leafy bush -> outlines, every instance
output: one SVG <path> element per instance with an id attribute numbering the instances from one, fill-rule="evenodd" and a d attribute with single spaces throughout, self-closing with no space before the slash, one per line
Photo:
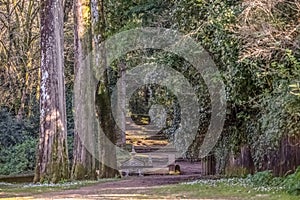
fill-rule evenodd
<path id="1" fill-rule="evenodd" d="M 35 162 L 35 154 L 37 142 L 38 130 L 39 123 L 37 123 L 38 117 L 34 117 L 30 119 L 18 120 L 10 113 L 5 109 L 0 109 L 0 174 L 5 175 L 22 173 L 34 170 Z"/>
<path id="2" fill-rule="evenodd" d="M 10 146 L 14 145 L 24 140 L 23 127 L 24 125 L 20 122 L 19 122 L 11 116 L 11 114 L 4 109 L 3 109 L 1 110 L 0 111 L 0 149 L 2 148 L 6 148 Z"/>
<path id="3" fill-rule="evenodd" d="M 248 175 L 247 180 L 249 180 L 251 184 L 256 187 L 267 187 L 280 188 L 290 194 L 296 195 L 300 195 L 300 165 L 293 174 L 291 174 L 286 177 L 274 177 L 271 171 L 268 171 L 258 172 L 253 175 Z"/>
<path id="4" fill-rule="evenodd" d="M 35 154 L 37 141 L 35 140 L 37 139 L 29 138 L 21 143 L 20 143 L 9 148 L 3 149 L 0 153 L 0 174 L 4 175 L 17 174 L 26 172 L 33 171 L 35 166 Z"/>
<path id="5" fill-rule="evenodd" d="M 19 143 L 23 142 L 28 137 L 37 137 L 38 135 L 39 124 L 36 121 L 38 117 L 31 119 L 19 120 L 17 119 L 10 113 L 5 109 L 0 109 L 0 150 L 3 148 L 8 148 Z"/>
<path id="6" fill-rule="evenodd" d="M 258 172 L 253 175 L 249 175 L 249 177 L 252 183 L 256 186 L 258 186 L 271 185 L 273 181 L 273 177 L 274 178 L 271 171 L 264 171 L 262 172 Z"/>
<path id="7" fill-rule="evenodd" d="M 300 165 L 295 172 L 295 173 L 292 174 L 287 176 L 283 182 L 283 186 L 284 186 L 288 193 L 296 195 L 300 195 Z"/>
<path id="8" fill-rule="evenodd" d="M 298 136 L 299 130 L 299 96 L 292 91 L 298 91 L 288 86 L 295 86 L 299 80 L 300 69 L 298 45 L 297 37 L 299 36 L 298 23 L 295 22 L 300 13 L 296 1 L 278 1 L 272 0 L 268 1 L 256 0 L 251 1 L 242 1 L 243 10 L 238 17 L 239 19 L 235 24 L 235 35 L 241 42 L 239 52 L 239 62 L 244 67 L 239 70 L 238 74 L 246 70 L 250 72 L 251 76 L 247 76 L 243 79 L 240 79 L 242 83 L 247 83 L 253 87 L 249 87 L 252 91 L 245 95 L 237 90 L 238 96 L 249 96 L 248 101 L 245 101 L 241 104 L 245 109 L 240 112 L 246 117 L 240 119 L 241 125 L 236 123 L 239 130 L 239 136 L 244 132 L 239 127 L 245 127 L 248 136 L 245 142 L 250 145 L 256 170 L 266 170 L 266 163 L 270 161 L 271 155 L 278 150 L 281 139 L 286 136 Z M 236 105 L 239 105 L 238 99 L 234 97 L 233 99 Z M 253 123 L 247 123 L 247 118 L 251 119 Z M 276 163 L 285 162 L 281 160 Z M 237 137 L 236 141 L 241 141 Z M 267 162 L 264 158 L 268 158 Z M 279 166 L 272 166 L 276 168 Z"/>

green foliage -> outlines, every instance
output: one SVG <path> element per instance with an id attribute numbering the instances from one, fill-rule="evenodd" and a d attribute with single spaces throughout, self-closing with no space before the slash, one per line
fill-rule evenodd
<path id="1" fill-rule="evenodd" d="M 108 7 L 115 7 L 117 12 L 112 11 L 112 16 L 108 18 L 109 24 L 116 28 L 124 30 L 138 26 L 150 26 L 172 28 L 192 37 L 208 51 L 221 72 L 223 81 L 226 85 L 228 112 L 223 133 L 219 143 L 215 150 L 219 171 L 224 171 L 227 156 L 230 151 L 239 152 L 242 145 L 246 144 L 250 146 L 257 171 L 261 167 L 267 157 L 278 148 L 281 138 L 286 135 L 296 136 L 300 131 L 299 120 L 300 101 L 299 96 L 299 82 L 300 78 L 299 51 L 295 50 L 295 45 L 281 37 L 275 38 L 279 41 L 257 46 L 269 54 L 260 56 L 244 55 L 246 52 L 265 52 L 255 48 L 255 40 L 262 41 L 269 40 L 259 27 L 264 27 L 264 23 L 268 24 L 268 28 L 274 28 L 274 33 L 283 33 L 285 27 L 284 23 L 293 23 L 299 14 L 293 2 L 281 2 L 271 1 L 271 11 L 268 6 L 261 9 L 260 5 L 265 6 L 265 1 L 255 1 L 252 7 L 243 1 L 202 0 L 194 1 L 183 0 L 163 2 L 159 1 L 146 0 L 122 5 L 117 8 L 113 1 L 109 1 Z M 200 75 L 195 74 L 193 68 L 176 56 L 160 52 L 152 52 L 148 50 L 137 54 L 132 53 L 124 59 L 128 68 L 132 68 L 138 63 L 149 61 L 156 62 L 167 65 L 183 74 L 195 88 L 201 100 L 201 116 L 199 130 L 199 137 L 190 148 L 191 154 L 197 155 L 197 150 L 201 146 L 202 134 L 206 132 L 210 118 L 210 103 L 206 88 Z M 170 135 L 177 129 L 176 124 L 180 123 L 180 115 L 176 115 L 173 125 L 164 131 Z M 272 20 L 263 10 L 273 14 Z M 245 19 L 244 11 L 250 13 Z M 292 32 L 291 38 L 295 36 Z"/>
<path id="2" fill-rule="evenodd" d="M 249 179 L 253 185 L 253 186 L 258 187 L 279 187 L 281 188 L 288 193 L 294 195 L 300 195 L 300 166 L 299 166 L 294 173 L 289 175 L 286 177 L 274 177 L 271 171 L 265 171 L 259 172 L 253 175 L 248 175 L 247 179 Z"/>
<path id="3" fill-rule="evenodd" d="M 24 140 L 25 134 L 23 134 L 24 130 L 24 124 L 21 122 L 12 117 L 10 113 L 3 109 L 1 110 L 0 111 L 0 149 L 9 147 L 18 143 Z"/>
<path id="4" fill-rule="evenodd" d="M 216 149 L 216 153 L 219 153 L 219 162 L 225 157 L 223 149 L 228 148 L 234 152 L 239 152 L 240 147 L 244 144 L 249 144 L 252 150 L 252 154 L 256 168 L 258 171 L 268 156 L 278 148 L 278 144 L 283 136 L 287 135 L 298 136 L 300 127 L 299 122 L 300 107 L 297 84 L 300 79 L 299 51 L 295 51 L 295 43 L 285 43 L 284 38 L 277 38 L 276 44 L 287 45 L 284 47 L 275 46 L 270 47 L 273 43 L 267 44 L 260 49 L 252 42 L 256 39 L 261 40 L 268 40 L 267 36 L 260 36 L 260 38 L 254 38 L 258 35 L 263 35 L 262 32 L 255 31 L 255 28 L 267 23 L 272 27 L 274 22 L 276 27 L 280 26 L 281 17 L 285 19 L 285 23 L 290 23 L 291 28 L 293 15 L 286 14 L 279 17 L 280 9 L 288 10 L 293 7 L 289 12 L 296 12 L 291 2 L 284 6 L 279 4 L 276 9 L 271 10 L 274 14 L 274 20 L 271 22 L 256 13 L 251 13 L 246 6 L 244 8 L 248 14 L 244 19 L 240 12 L 243 7 L 238 4 L 223 2 L 212 6 L 207 10 L 215 9 L 213 13 L 208 12 L 208 23 L 202 26 L 204 30 L 209 27 L 212 32 L 204 31 L 201 42 L 212 54 L 216 62 L 223 71 L 223 77 L 227 87 L 228 95 L 229 110 L 226 123 L 223 134 L 222 140 Z M 245 51 L 250 52 L 265 52 L 264 48 L 268 54 L 259 57 L 249 56 L 245 59 L 241 59 L 244 55 Z M 248 23 L 248 27 L 240 27 L 243 20 Z M 281 35 L 285 35 L 284 30 L 279 28 L 275 31 L 281 31 Z M 253 4 L 260 3 L 262 1 L 257 1 Z M 258 8 L 263 5 L 259 4 Z M 272 2 L 276 5 L 276 1 Z M 239 21 L 236 20 L 238 16 Z"/>
<path id="5" fill-rule="evenodd" d="M 29 138 L 24 141 L 23 142 L 0 151 L 0 174 L 4 175 L 17 174 L 29 172 L 33 172 L 35 165 L 35 156 L 37 141 L 36 139 Z"/>
<path id="6" fill-rule="evenodd" d="M 39 127 L 37 122 L 36 124 L 37 118 L 26 119 L 24 120 L 19 120 L 12 116 L 6 109 L 0 108 L 0 150 L 11 147 L 12 146 L 22 142 L 28 138 L 33 138 L 37 137 L 38 129 Z"/>
<path id="7" fill-rule="evenodd" d="M 279 143 L 282 137 L 287 135 L 290 136 L 299 136 L 300 124 L 299 125 L 300 97 L 294 94 L 295 88 L 290 86 L 296 86 L 298 81 L 300 78 L 300 66 L 299 61 L 295 58 L 296 54 L 289 50 L 286 50 L 286 55 L 284 56 L 284 60 L 279 61 L 275 61 L 271 64 L 273 72 L 271 71 L 262 73 L 257 71 L 257 84 L 261 84 L 264 89 L 255 101 L 255 104 L 251 105 L 252 109 L 258 109 L 259 113 L 255 114 L 257 121 L 253 121 L 252 127 L 256 122 L 257 124 L 254 132 L 253 129 L 248 132 L 247 140 L 253 150 L 253 158 L 258 170 L 264 161 L 264 157 L 273 152 L 279 147 Z M 244 113 L 251 116 L 247 109 Z"/>
<path id="8" fill-rule="evenodd" d="M 0 112 L 0 173 L 5 175 L 23 173 L 29 171 L 33 171 L 35 164 L 35 153 L 37 144 L 38 128 L 38 123 L 36 123 L 36 118 L 29 119 L 25 120 L 19 120 L 14 117 L 5 109 L 1 109 Z"/>
<path id="9" fill-rule="evenodd" d="M 237 74 L 235 69 L 239 64 L 237 63 L 238 57 L 238 42 L 230 31 L 230 26 L 236 19 L 236 15 L 239 11 L 239 7 L 234 5 L 237 3 L 230 1 L 210 1 L 193 1 L 181 0 L 174 3 L 172 11 L 170 12 L 172 25 L 171 27 L 180 31 L 193 38 L 208 51 L 217 66 L 222 73 L 222 78 L 226 85 L 226 89 L 228 92 L 228 99 L 230 104 L 234 97 L 233 94 L 238 93 L 233 86 L 240 86 L 244 88 L 239 91 L 247 92 L 243 86 L 239 78 L 245 75 L 242 73 Z M 200 75 L 196 77 L 191 67 L 185 67 L 180 64 L 180 68 L 174 68 L 186 76 L 196 89 L 199 96 L 201 108 L 201 118 L 199 122 L 199 137 L 195 140 L 194 144 L 190 147 L 191 155 L 198 156 L 198 151 L 208 127 L 210 118 L 210 101 L 207 89 Z M 226 158 L 226 155 L 215 155 L 219 158 Z M 221 146 L 222 150 L 216 152 L 224 153 L 224 145 Z M 237 98 L 243 95 L 237 94 Z"/>
<path id="10" fill-rule="evenodd" d="M 300 166 L 296 169 L 295 173 L 292 174 L 287 176 L 283 182 L 284 187 L 285 187 L 288 193 L 296 195 L 300 195 Z"/>
<path id="11" fill-rule="evenodd" d="M 255 186 L 269 186 L 273 185 L 273 179 L 274 179 L 273 175 L 271 171 L 261 171 L 263 172 L 258 172 L 253 175 L 249 175 L 249 177 L 248 177 Z"/>

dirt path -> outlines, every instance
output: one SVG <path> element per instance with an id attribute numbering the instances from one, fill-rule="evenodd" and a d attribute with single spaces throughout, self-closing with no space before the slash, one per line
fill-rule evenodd
<path id="1" fill-rule="evenodd" d="M 83 187 L 79 189 L 48 193 L 34 196 L 34 199 L 150 199 L 160 199 L 164 197 L 153 195 L 147 195 L 151 189 L 160 187 L 163 185 L 176 184 L 182 182 L 191 181 L 200 178 L 200 175 L 192 174 L 194 175 L 178 175 L 170 176 L 172 175 L 158 176 L 132 177 L 124 178 L 120 180 L 111 182 L 101 183 L 91 186 Z"/>
<path id="2" fill-rule="evenodd" d="M 7 195 L 1 196 L 6 198 L 11 197 L 17 199 L 166 199 L 166 197 L 155 194 L 153 191 L 154 188 L 158 188 L 165 185 L 175 184 L 195 180 L 201 178 L 200 169 L 200 163 L 192 163 L 184 161 L 180 162 L 176 162 L 181 166 L 182 175 L 161 175 L 141 176 L 143 177 L 136 176 L 124 177 L 119 180 L 99 183 L 93 185 L 82 187 L 78 189 L 65 190 L 61 191 L 52 192 L 48 192 L 41 194 L 18 193 L 18 194 Z M 171 199 L 177 198 L 176 194 L 168 198 Z"/>

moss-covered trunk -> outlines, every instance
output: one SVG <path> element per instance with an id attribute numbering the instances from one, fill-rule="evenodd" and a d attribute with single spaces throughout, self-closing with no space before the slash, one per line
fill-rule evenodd
<path id="1" fill-rule="evenodd" d="M 98 81 L 95 96 L 95 106 L 98 120 L 102 130 L 102 132 L 99 132 L 99 178 L 110 178 L 115 177 L 120 175 L 117 169 L 116 150 L 117 135 L 115 127 L 115 122 L 113 118 L 112 114 L 108 81 L 108 74 L 107 69 L 106 54 L 105 49 L 99 49 L 99 43 L 105 40 L 105 30 L 106 22 L 104 10 L 105 9 L 103 0 L 91 0 L 92 24 L 93 46 L 94 49 L 97 53 L 94 58 L 96 63 L 98 64 L 102 63 L 102 66 L 105 70 L 101 73 L 101 77 Z"/>
<path id="2" fill-rule="evenodd" d="M 96 97 L 96 106 L 97 114 L 100 124 L 104 134 L 100 134 L 100 171 L 99 178 L 112 178 L 120 175 L 117 169 L 116 150 L 116 146 L 117 138 L 115 128 L 114 130 L 115 123 L 112 116 L 110 96 L 108 89 L 107 80 L 107 74 L 105 69 L 104 76 L 104 81 L 99 82 Z"/>
<path id="3" fill-rule="evenodd" d="M 46 181 L 55 183 L 61 180 L 69 178 L 69 168 L 67 150 L 67 140 L 66 115 L 65 96 L 64 73 L 63 44 L 63 16 L 62 1 L 58 0 L 43 0 L 41 3 L 41 83 L 40 106 L 40 133 L 34 182 L 42 182 Z"/>
<path id="4" fill-rule="evenodd" d="M 74 143 L 73 162 L 71 174 L 72 179 L 82 180 L 83 179 L 96 179 L 96 163 L 95 159 L 96 145 L 95 141 L 97 129 L 95 119 L 95 107 L 94 103 L 95 101 L 93 85 L 94 85 L 94 78 L 92 75 L 92 67 L 90 62 L 85 62 L 87 57 L 92 50 L 92 40 L 91 21 L 90 0 L 76 0 L 74 3 L 74 18 L 75 26 L 74 30 L 75 56 L 75 71 L 74 98 L 75 116 L 74 120 L 75 124 L 74 137 Z"/>

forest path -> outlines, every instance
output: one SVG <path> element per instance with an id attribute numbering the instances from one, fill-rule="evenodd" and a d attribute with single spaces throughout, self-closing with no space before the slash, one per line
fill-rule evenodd
<path id="1" fill-rule="evenodd" d="M 143 148 L 145 149 L 150 148 L 160 148 L 167 145 L 168 141 L 166 137 L 158 133 L 161 129 L 161 128 L 150 122 L 150 124 L 136 124 L 130 117 L 126 117 L 126 143 L 128 144 L 132 144 L 136 149 Z"/>
<path id="2" fill-rule="evenodd" d="M 52 192 L 34 196 L 33 199 L 165 199 L 166 197 L 153 193 L 153 189 L 161 188 L 162 186 L 195 180 L 200 178 L 200 175 L 192 174 L 194 175 L 178 175 L 156 176 L 134 177 L 129 177 L 121 179 L 116 181 L 100 183 L 95 185 L 84 187 L 77 189 L 73 190 L 69 190 L 58 192 Z M 174 199 L 174 196 L 169 196 L 171 197 L 166 199 Z"/>
<path id="3" fill-rule="evenodd" d="M 163 195 L 162 193 L 158 194 L 157 189 L 164 192 L 165 186 L 172 185 L 180 183 L 192 181 L 205 178 L 199 174 L 201 164 L 197 162 L 192 163 L 187 161 L 179 161 L 180 167 L 181 165 L 182 175 L 162 175 L 140 176 L 134 176 L 124 177 L 120 179 L 110 180 L 103 182 L 96 183 L 92 185 L 80 187 L 81 188 L 66 190 L 60 190 L 58 187 L 58 190 L 52 192 L 50 191 L 46 191 L 42 193 L 38 192 L 30 192 L 30 190 L 27 192 L 23 190 L 19 192 L 7 194 L 0 194 L 0 199 L 2 198 L 11 200 L 14 199 L 37 199 L 39 200 L 58 199 L 125 199 L 182 199 L 183 195 L 168 192 L 167 196 Z M 35 188 L 39 190 L 43 188 Z"/>

